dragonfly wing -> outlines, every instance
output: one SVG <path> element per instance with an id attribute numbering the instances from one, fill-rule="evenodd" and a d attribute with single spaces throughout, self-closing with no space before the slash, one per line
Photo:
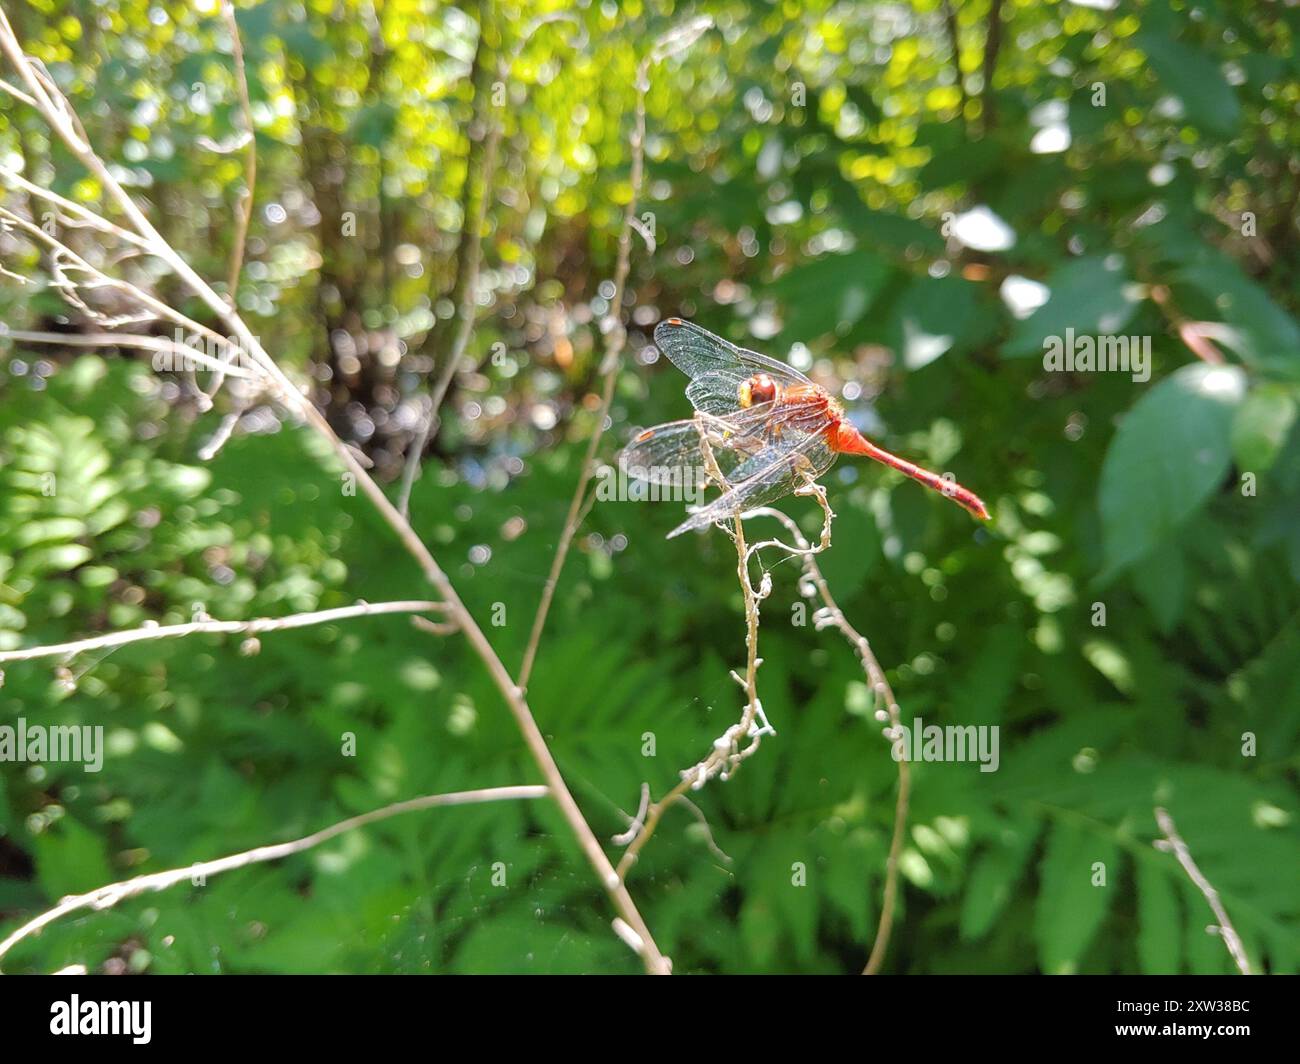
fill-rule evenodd
<path id="1" fill-rule="evenodd" d="M 674 317 L 660 323 L 655 332 L 655 342 L 673 363 L 692 380 L 711 372 L 728 372 L 739 375 L 733 377 L 738 383 L 758 372 L 767 372 L 780 382 L 810 384 L 808 378 L 786 364 L 756 352 L 741 348 L 694 324 Z"/>
<path id="2" fill-rule="evenodd" d="M 835 461 L 836 453 L 827 446 L 823 437 L 797 434 L 793 440 L 787 437 L 782 445 L 774 446 L 770 444 L 760 453 L 752 454 L 737 465 L 728 476 L 729 483 L 737 485 L 764 471 L 768 466 L 780 460 L 781 456 L 802 455 L 802 459 L 793 459 L 787 467 L 792 475 L 791 491 L 800 484 L 799 470 L 815 478 L 821 476 Z"/>
<path id="3" fill-rule="evenodd" d="M 732 486 L 710 504 L 692 513 L 689 519 L 670 532 L 668 538 L 734 518 L 746 512 L 779 500 L 800 487 L 807 478 L 815 479 L 829 468 L 836 456 L 820 434 L 809 434 L 796 441 L 769 445 L 763 451 L 749 457 L 736 466 L 729 477 Z"/>
<path id="4" fill-rule="evenodd" d="M 729 370 L 712 370 L 705 372 L 691 380 L 686 389 L 686 394 L 695 409 L 717 416 L 724 416 L 740 409 L 738 396 L 741 385 L 750 375 L 739 367 Z"/>
<path id="5" fill-rule="evenodd" d="M 734 470 L 769 446 L 759 430 L 770 419 L 772 404 L 762 404 L 731 418 L 721 418 L 702 413 L 695 418 L 671 422 L 648 429 L 636 436 L 619 455 L 619 463 L 624 472 L 635 479 L 666 485 L 700 485 L 710 480 L 701 440 L 706 440 L 723 476 L 730 480 Z"/>
<path id="6" fill-rule="evenodd" d="M 699 433 L 692 419 L 659 425 L 643 432 L 632 440 L 618 456 L 619 466 L 630 477 L 651 483 L 670 485 L 699 485 L 708 480 L 701 453 Z"/>

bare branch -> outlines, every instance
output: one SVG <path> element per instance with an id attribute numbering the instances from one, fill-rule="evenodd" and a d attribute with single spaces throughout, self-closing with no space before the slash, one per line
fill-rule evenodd
<path id="1" fill-rule="evenodd" d="M 1224 907 L 1217 891 L 1200 870 L 1196 864 L 1187 845 L 1178 832 L 1174 820 L 1164 808 L 1156 807 L 1153 814 L 1164 837 L 1155 842 L 1156 848 L 1174 854 L 1186 873 L 1205 898 L 1214 914 L 1218 925 L 1211 925 L 1207 930 L 1221 936 L 1229 953 L 1242 975 L 1253 975 L 1243 944 Z"/>
<path id="2" fill-rule="evenodd" d="M 37 101 L 32 97 L 20 90 L 4 79 L 0 79 L 0 90 L 9 94 L 32 107 L 38 107 Z"/>
<path id="3" fill-rule="evenodd" d="M 68 199 L 27 179 L 20 174 L 7 167 L 0 166 L 0 178 L 78 218 L 81 222 L 133 246 L 143 249 L 147 247 L 147 242 L 134 233 L 114 224 L 84 205 Z"/>
<path id="4" fill-rule="evenodd" d="M 102 318 L 71 290 L 78 288 L 102 288 L 116 291 L 139 303 L 152 312 L 147 318 L 142 314 L 127 315 L 127 320 L 138 321 L 162 318 L 205 339 L 235 360 L 252 359 L 262 371 L 263 378 L 298 395 L 299 402 L 286 401 L 292 410 L 301 405 L 301 396 L 278 370 L 240 319 L 235 319 L 245 336 L 254 346 L 245 349 L 127 281 L 109 276 L 80 256 L 58 238 L 6 208 L 0 206 L 0 219 L 20 229 L 52 252 L 55 260 L 55 284 L 67 298 L 85 309 L 91 318 Z M 68 275 L 69 268 L 87 277 L 88 281 L 77 281 Z M 218 359 L 216 366 L 229 374 L 228 362 Z M 195 357 L 187 346 L 186 357 Z M 49 334 L 31 333 L 34 338 Z M 215 361 L 205 357 L 207 365 Z"/>
<path id="5" fill-rule="evenodd" d="M 482 232 L 495 175 L 497 151 L 502 134 L 501 123 L 494 121 L 484 146 L 482 172 L 482 187 L 472 219 L 466 220 L 474 236 L 467 247 L 467 275 L 462 303 L 458 310 L 457 330 L 450 350 L 430 396 L 430 408 L 419 433 L 409 448 L 404 468 L 398 506 L 403 516 L 408 516 L 410 495 L 419 472 L 422 454 L 440 425 L 439 411 L 462 360 L 475 324 L 477 283 L 482 261 Z"/>
<path id="6" fill-rule="evenodd" d="M 58 905 L 22 925 L 0 943 L 0 960 L 21 941 L 69 913 L 84 909 L 105 910 L 124 900 L 148 892 L 157 892 L 181 883 L 259 863 L 277 860 L 308 850 L 349 831 L 399 815 L 431 808 L 509 800 L 547 797 L 548 789 L 540 785 L 521 785 L 425 796 L 402 801 L 346 819 L 307 836 L 287 842 L 260 847 L 213 860 L 166 871 L 142 875 L 101 887 L 87 893 L 65 897 Z"/>
<path id="7" fill-rule="evenodd" d="M 533 667 L 549 610 L 573 539 L 581 522 L 588 485 L 595 474 L 597 452 L 606 427 L 627 333 L 620 319 L 629 270 L 633 234 L 638 228 L 636 211 L 644 179 L 646 124 L 646 97 L 649 87 L 649 72 L 653 65 L 688 48 L 714 24 L 710 16 L 691 18 L 660 37 L 638 67 L 635 86 L 636 92 L 634 128 L 630 139 L 631 155 L 630 193 L 621 230 L 608 314 L 602 326 L 606 343 L 600 370 L 603 380 L 601 395 L 583 464 L 535 616 L 520 668 L 518 685 L 525 690 Z"/>
<path id="8" fill-rule="evenodd" d="M 768 720 L 758 694 L 757 671 L 763 660 L 758 655 L 761 602 L 772 592 L 771 574 L 764 572 L 755 588 L 748 569 L 755 550 L 747 545 L 744 530 L 745 516 L 737 515 L 731 533 L 737 552 L 737 573 L 741 588 L 746 618 L 746 669 L 744 675 L 733 672 L 732 676 L 745 692 L 745 704 L 739 720 L 714 741 L 712 749 L 704 759 L 680 773 L 681 781 L 657 801 L 651 803 L 629 830 L 633 837 L 618 865 L 619 876 L 625 877 L 652 836 L 667 809 L 685 798 L 689 791 L 702 789 L 713 777 L 726 781 L 757 751 L 764 736 L 775 733 Z M 728 483 L 716 460 L 706 431 L 700 428 L 701 451 L 705 467 L 713 481 L 725 491 Z M 710 832 L 709 843 L 715 851 L 720 852 L 713 842 Z M 702 819 L 702 815 L 697 808 L 694 813 Z"/>
<path id="9" fill-rule="evenodd" d="M 328 442 L 363 493 L 413 558 L 448 608 L 449 620 L 465 637 L 500 692 L 554 800 L 619 915 L 636 932 L 643 946 L 640 956 L 648 973 L 665 975 L 672 970 L 568 788 L 521 688 L 517 685 L 431 552 L 346 443 L 333 430 L 325 417 L 274 361 L 242 318 L 159 233 L 89 143 L 79 120 L 57 87 L 23 51 L 6 13 L 0 6 L 0 49 L 19 72 L 42 116 L 119 207 L 132 228 L 148 245 L 148 252 L 163 261 L 215 317 L 227 325 L 254 363 L 264 370 L 276 398 Z M 170 320 L 184 319 L 174 309 Z"/>
<path id="10" fill-rule="evenodd" d="M 237 214 L 235 232 L 228 275 L 227 294 L 231 304 L 235 306 L 239 281 L 242 270 L 247 235 L 252 219 L 257 170 L 256 136 L 249 91 L 243 47 L 233 6 L 229 0 L 222 0 L 221 13 L 231 35 L 235 71 L 241 109 L 248 136 L 247 150 L 245 156 L 244 188 L 240 198 L 241 208 Z"/>
<path id="11" fill-rule="evenodd" d="M 0 325 L 0 339 L 9 339 L 16 342 L 36 343 L 70 347 L 116 347 L 148 350 L 190 360 L 227 375 L 244 379 L 260 379 L 263 375 L 258 371 L 250 372 L 226 361 L 217 359 L 189 345 L 165 338 L 141 334 L 110 332 L 88 334 L 9 330 Z"/>
<path id="12" fill-rule="evenodd" d="M 858 654 L 871 687 L 876 706 L 876 719 L 888 724 L 884 734 L 892 743 L 901 733 L 900 709 L 884 671 L 866 639 L 852 626 L 835 601 L 816 561 L 816 551 L 811 548 L 793 520 L 779 510 L 764 508 L 747 515 L 770 517 L 782 523 L 801 550 L 806 578 L 811 589 L 821 597 L 824 606 L 813 619 L 818 630 L 833 626 L 842 633 Z M 883 902 L 877 933 L 863 974 L 877 974 L 883 962 L 891 934 L 898 889 L 899 858 L 905 833 L 911 784 L 909 765 L 905 757 L 897 760 L 899 778 L 891 843 L 887 860 Z"/>
<path id="13" fill-rule="evenodd" d="M 258 635 L 262 633 L 312 626 L 355 617 L 401 613 L 427 613 L 444 612 L 448 607 L 443 603 L 431 601 L 392 601 L 375 603 L 360 603 L 350 606 L 297 614 L 276 618 L 258 618 L 245 621 L 202 620 L 184 624 L 161 626 L 155 624 L 101 635 L 67 643 L 0 652 L 0 664 L 51 657 L 71 656 L 91 650 L 117 647 L 137 642 L 180 637 L 204 633 Z"/>
<path id="14" fill-rule="evenodd" d="M 627 333 L 621 321 L 622 305 L 630 263 L 634 219 L 644 175 L 644 146 L 646 127 L 645 99 L 650 60 L 642 61 L 638 70 L 636 92 L 635 123 L 631 139 L 631 191 L 624 215 L 613 281 L 614 289 L 609 302 L 610 311 L 603 326 L 606 344 L 600 370 L 603 375 L 602 393 L 580 474 L 535 615 L 519 672 L 519 687 L 526 689 L 536 657 L 545 623 L 566 558 L 577 529 L 588 485 L 594 474 L 598 448 L 604 433 Z"/>

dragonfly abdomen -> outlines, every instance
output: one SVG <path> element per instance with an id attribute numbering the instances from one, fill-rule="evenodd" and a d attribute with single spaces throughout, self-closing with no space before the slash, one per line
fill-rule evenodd
<path id="1" fill-rule="evenodd" d="M 840 417 L 827 430 L 827 440 L 831 449 L 842 453 L 866 456 L 889 466 L 950 499 L 981 520 L 988 520 L 990 516 L 983 501 L 972 492 L 958 484 L 950 476 L 943 477 L 882 449 L 870 442 L 855 428 Z"/>

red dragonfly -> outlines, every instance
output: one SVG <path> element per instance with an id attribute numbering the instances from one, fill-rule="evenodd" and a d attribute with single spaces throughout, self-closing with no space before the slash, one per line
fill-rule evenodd
<path id="1" fill-rule="evenodd" d="M 782 498 L 827 471 L 839 453 L 868 456 L 945 495 L 983 521 L 990 517 L 984 503 L 968 489 L 875 446 L 847 421 L 842 407 L 828 392 L 788 365 L 734 345 L 696 325 L 671 317 L 655 328 L 655 343 L 691 380 L 685 392 L 697 411 L 695 418 L 667 423 L 641 432 L 620 455 L 620 463 L 629 476 L 655 484 L 698 487 L 710 481 L 702 446 L 705 440 L 726 482 L 723 493 L 672 531 L 669 537 L 724 521 Z"/>

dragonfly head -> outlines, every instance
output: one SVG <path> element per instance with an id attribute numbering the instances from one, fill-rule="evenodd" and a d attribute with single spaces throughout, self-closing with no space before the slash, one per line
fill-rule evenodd
<path id="1" fill-rule="evenodd" d="M 759 373 L 740 384 L 738 390 L 738 403 L 743 408 L 748 408 L 754 405 L 774 401 L 777 396 L 777 384 L 767 373 Z"/>

